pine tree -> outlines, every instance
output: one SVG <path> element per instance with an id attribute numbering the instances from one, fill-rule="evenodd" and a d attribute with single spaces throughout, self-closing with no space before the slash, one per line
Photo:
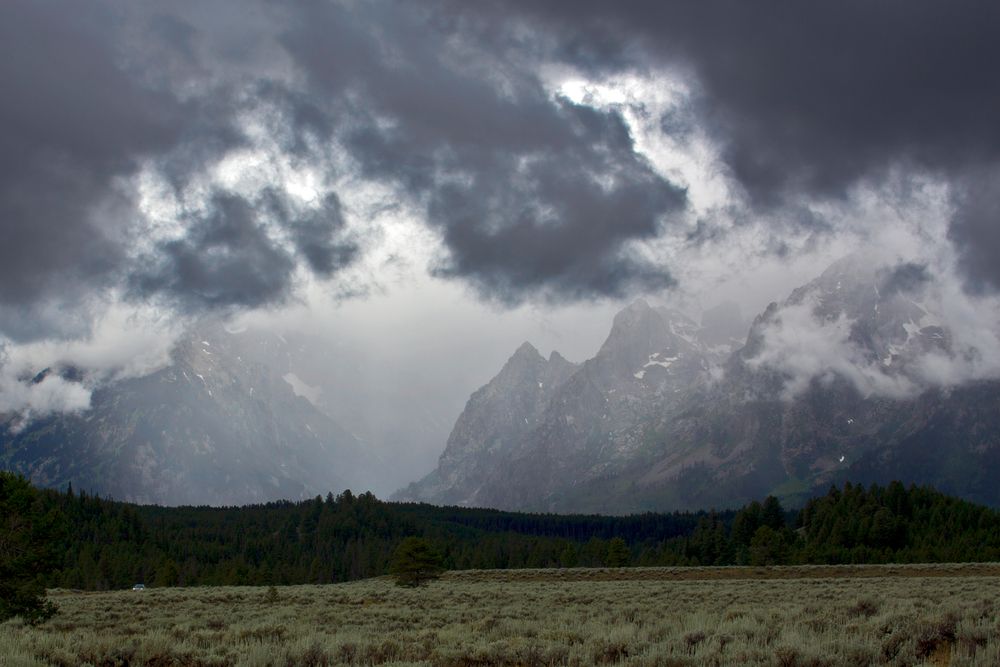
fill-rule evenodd
<path id="1" fill-rule="evenodd" d="M 623 567 L 629 564 L 631 554 L 624 540 L 620 537 L 615 537 L 609 543 L 606 558 L 606 564 L 610 567 Z"/>
<path id="2" fill-rule="evenodd" d="M 403 540 L 395 552 L 390 567 L 390 574 L 394 577 L 397 584 L 401 586 L 416 587 L 427 583 L 438 578 L 443 569 L 441 556 L 436 552 L 426 539 L 415 537 L 409 537 Z"/>
<path id="3" fill-rule="evenodd" d="M 0 622 L 17 615 L 32 624 L 45 620 L 55 613 L 56 607 L 45 599 L 44 577 L 48 576 L 59 566 L 58 546 L 62 535 L 61 515 L 52 507 L 44 508 L 38 493 L 23 477 L 0 471 Z"/>

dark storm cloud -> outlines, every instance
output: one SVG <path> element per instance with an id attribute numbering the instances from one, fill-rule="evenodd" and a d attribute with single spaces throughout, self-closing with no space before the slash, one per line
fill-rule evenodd
<path id="1" fill-rule="evenodd" d="M 891 2 L 786 3 L 766 8 L 735 0 L 694 3 L 679 1 L 636 1 L 615 5 L 587 0 L 568 2 L 503 2 L 500 7 L 519 6 L 526 15 L 551 21 L 550 29 L 567 41 L 580 31 L 602 26 L 606 41 L 618 37 L 619 52 L 632 54 L 632 64 L 649 65 L 651 58 L 689 69 L 695 76 L 702 109 L 727 144 L 727 159 L 741 181 L 762 200 L 803 192 L 838 193 L 862 176 L 907 159 L 918 165 L 949 168 L 977 160 L 994 160 L 1000 152 L 1000 130 L 991 113 L 1000 107 L 1000 86 L 988 65 L 1000 58 L 1000 7 L 983 3 Z M 641 39 L 643 50 L 632 48 Z"/>
<path id="2" fill-rule="evenodd" d="M 217 195 L 208 214 L 194 221 L 187 236 L 183 239 L 160 243 L 150 261 L 151 267 L 132 276 L 133 293 L 155 295 L 163 294 L 182 306 L 195 308 L 206 307 L 258 306 L 282 300 L 289 291 L 295 265 L 292 257 L 269 238 L 256 210 L 242 198 L 228 195 Z"/>
<path id="3" fill-rule="evenodd" d="M 486 296 L 513 304 L 538 291 L 553 299 L 624 295 L 633 290 L 658 290 L 673 283 L 668 267 L 642 260 L 628 253 L 627 242 L 654 238 L 662 232 L 662 218 L 684 208 L 685 193 L 654 174 L 647 165 L 628 157 L 604 154 L 602 145 L 581 144 L 578 148 L 534 157 L 525 165 L 518 165 L 519 157 L 494 158 L 490 163 L 468 173 L 465 182 L 437 187 L 430 193 L 429 222 L 439 226 L 449 254 L 435 270 L 438 275 L 467 278 Z"/>
<path id="4" fill-rule="evenodd" d="M 191 26 L 165 17 L 156 18 L 138 40 L 150 53 L 132 53 L 126 36 L 136 19 L 109 3 L 25 2 L 14 0 L 0 4 L 0 85 L 5 101 L 0 106 L 0 226 L 3 232 L 0 255 L 0 333 L 22 341 L 53 336 L 78 336 L 88 331 L 90 296 L 123 284 L 134 269 L 132 243 L 143 234 L 143 220 L 136 208 L 135 194 L 128 182 L 146 160 L 159 160 L 168 176 L 172 166 L 178 185 L 218 150 L 235 145 L 239 133 L 231 127 L 232 106 L 190 95 L 183 102 L 169 87 L 170 58 L 190 61 Z M 164 71 L 145 70 L 141 64 L 155 51 Z"/>
<path id="5" fill-rule="evenodd" d="M 983 169 L 965 179 L 954 198 L 957 212 L 950 230 L 950 237 L 958 250 L 967 275 L 967 287 L 974 292 L 996 290 L 1000 285 L 1000 164 L 990 169 Z"/>
<path id="6" fill-rule="evenodd" d="M 126 286 L 133 297 L 164 299 L 180 308 L 202 308 L 220 305 L 259 305 L 286 295 L 293 266 L 284 251 L 274 246 L 250 220 L 247 204 L 219 195 L 212 218 L 193 222 L 188 237 L 157 245 L 158 254 L 135 261 L 134 242 L 143 240 L 145 223 L 129 180 L 146 161 L 154 161 L 160 174 L 180 192 L 202 168 L 237 146 L 247 145 L 236 115 L 246 107 L 245 88 L 260 90 L 259 97 L 295 110 L 297 127 L 314 131 L 316 114 L 280 82 L 242 77 L 229 71 L 259 46 L 241 34 L 244 13 L 232 16 L 233 6 L 188 5 L 191 15 L 147 13 L 140 6 L 112 1 L 87 3 L 13 0 L 0 4 L 0 87 L 4 97 L 0 112 L 0 334 L 19 340 L 80 335 L 88 331 L 90 299 L 110 288 Z M 354 259 L 357 248 L 334 238 L 343 223 L 337 205 L 329 203 L 313 215 L 284 219 L 299 257 L 319 275 L 328 276 Z M 221 56 L 209 51 L 198 21 L 230 31 Z M 180 2 L 162 10 L 186 12 Z"/>
<path id="7" fill-rule="evenodd" d="M 536 296 L 576 299 L 670 285 L 670 269 L 636 254 L 633 242 L 658 238 L 687 207 L 686 193 L 657 174 L 638 152 L 617 110 L 597 110 L 554 97 L 541 79 L 540 65 L 561 61 L 596 76 L 628 70 L 681 72 L 693 85 L 689 104 L 660 119 L 661 130 L 683 141 L 695 129 L 709 132 L 721 146 L 726 169 L 745 190 L 751 207 L 732 216 L 775 220 L 776 249 L 788 221 L 817 234 L 837 233 L 802 203 L 841 197 L 853 186 L 899 170 L 942 178 L 954 187 L 957 215 L 950 231 L 973 289 L 1000 287 L 996 176 L 1000 162 L 1000 81 L 990 69 L 1000 58 L 999 5 L 918 2 L 787 3 L 766 8 L 740 1 L 528 2 L 250 2 L 178 2 L 156 7 L 112 0 L 89 2 L 0 2 L 0 85 L 5 97 L 0 109 L 0 328 L 26 339 L 43 334 L 59 304 L 82 302 L 87 294 L 125 285 L 136 298 L 168 301 L 179 308 L 252 307 L 287 298 L 299 266 L 328 281 L 362 254 L 364 245 L 346 235 L 344 215 L 336 194 L 308 214 L 272 195 L 207 191 L 212 211 L 199 218 L 186 213 L 187 236 L 153 244 L 153 254 L 134 252 L 145 228 L 129 179 L 148 162 L 180 193 L 219 156 L 255 140 L 240 126 L 247 113 L 266 106 L 278 118 L 280 150 L 319 169 L 356 164 L 361 176 L 394 186 L 402 201 L 423 211 L 445 245 L 434 272 L 467 281 L 487 297 L 512 304 Z M 704 224 L 690 239 L 710 238 L 726 227 Z"/>
<path id="8" fill-rule="evenodd" d="M 627 68 L 668 65 L 692 75 L 699 118 L 722 144 L 726 163 L 757 209 L 774 209 L 807 197 L 839 197 L 861 180 L 882 178 L 892 167 L 920 171 L 945 179 L 965 193 L 951 235 L 964 254 L 971 286 L 1000 288 L 998 219 L 992 187 L 981 187 L 982 178 L 967 176 L 1000 161 L 1000 80 L 993 70 L 1000 57 L 1000 6 L 994 3 L 890 2 L 797 2 L 763 5 L 732 0 L 701 2 L 642 0 L 613 4 L 597 0 L 450 3 L 451 11 L 462 12 L 481 34 L 527 25 L 555 40 L 552 55 L 599 74 L 625 61 Z M 583 35 L 602 55 L 597 57 L 579 46 Z M 673 119 L 667 119 L 664 131 L 677 131 Z"/>
<path id="9" fill-rule="evenodd" d="M 304 2 L 282 7 L 268 3 L 182 2 L 155 8 L 110 0 L 87 3 L 11 1 L 0 6 L 0 80 L 6 99 L 0 110 L 0 206 L 5 242 L 0 249 L 0 307 L 6 315 L 82 303 L 85 295 L 124 285 L 133 298 L 167 301 L 177 308 L 252 307 L 287 297 L 297 263 L 328 280 L 361 255 L 358 241 L 343 238 L 344 217 L 335 194 L 313 213 L 294 212 L 278 199 L 209 191 L 212 213 L 201 218 L 182 213 L 188 232 L 137 257 L 133 243 L 142 239 L 145 224 L 129 179 L 148 163 L 180 194 L 215 159 L 252 141 L 240 131 L 241 113 L 268 104 L 288 130 L 281 149 L 313 165 L 326 166 L 333 143 L 346 147 L 364 177 L 393 184 L 425 210 L 447 244 L 437 272 L 472 282 L 485 296 L 512 303 L 539 292 L 554 298 L 620 294 L 632 287 L 668 284 L 669 271 L 630 255 L 628 242 L 657 236 L 669 216 L 685 207 L 685 193 L 659 177 L 635 151 L 622 118 L 553 99 L 537 76 L 535 56 L 548 47 L 498 33 L 495 41 L 468 38 L 463 19 L 423 6 L 395 3 Z M 612 53 L 586 40 L 564 47 L 596 62 Z M 50 324 L 39 315 L 17 335 L 29 338 L 43 335 Z M 289 245 L 277 244 L 264 227 L 274 223 Z M 305 87 L 292 81 L 304 74 Z"/>
<path id="10" fill-rule="evenodd" d="M 13 0 L 0 4 L 0 85 L 4 98 L 0 108 L 0 216 L 4 238 L 0 246 L 0 306 L 28 307 L 55 291 L 71 299 L 77 289 L 109 281 L 124 255 L 118 236 L 122 221 L 104 218 L 94 210 L 104 205 L 103 216 L 112 216 L 121 196 L 110 187 L 114 177 L 131 173 L 138 159 L 174 144 L 182 130 L 182 106 L 170 97 L 142 87 L 125 75 L 116 64 L 112 46 L 106 42 L 101 31 L 117 17 L 97 10 L 71 17 L 63 4 Z"/>
<path id="11" fill-rule="evenodd" d="M 332 104 L 355 97 L 342 136 L 367 177 L 394 181 L 427 206 L 428 222 L 439 228 L 448 254 L 435 268 L 436 274 L 470 281 L 486 297 L 513 304 L 537 293 L 553 299 L 619 295 L 636 288 L 659 288 L 671 283 L 669 270 L 629 255 L 627 242 L 655 237 L 670 216 L 684 209 L 686 193 L 657 175 L 635 149 L 627 128 L 618 113 L 599 111 L 551 97 L 534 71 L 513 64 L 504 52 L 477 52 L 471 61 L 464 61 L 461 26 L 405 5 L 368 6 L 363 16 L 347 17 L 342 8 L 330 3 L 312 3 L 282 40 L 321 94 L 330 96 Z M 343 33 L 343 26 L 378 25 L 378 31 Z M 441 46 L 456 40 L 450 51 Z"/>
<path id="12" fill-rule="evenodd" d="M 880 292 L 888 296 L 898 293 L 915 293 L 932 281 L 932 276 L 926 264 L 906 262 L 880 272 L 879 280 L 882 285 Z"/>
<path id="13" fill-rule="evenodd" d="M 296 214 L 279 194 L 272 191 L 267 196 L 268 209 L 279 225 L 287 229 L 292 239 L 294 247 L 314 273 L 323 277 L 329 277 L 338 270 L 351 264 L 359 256 L 360 246 L 355 242 L 343 237 L 345 223 L 339 198 L 332 193 L 324 197 L 320 205 L 306 212 Z"/>

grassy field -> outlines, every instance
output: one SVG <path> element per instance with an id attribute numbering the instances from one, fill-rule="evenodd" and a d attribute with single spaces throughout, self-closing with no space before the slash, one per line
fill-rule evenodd
<path id="1" fill-rule="evenodd" d="M 62 612 L 36 629 L 14 621 L 0 625 L 0 665 L 438 665 L 442 666 L 545 665 L 1000 665 L 1000 566 L 994 565 L 741 568 L 668 568 L 475 571 L 450 573 L 423 589 L 400 589 L 384 578 L 338 585 L 254 588 L 157 589 L 103 593 L 53 591 L 50 595 Z"/>

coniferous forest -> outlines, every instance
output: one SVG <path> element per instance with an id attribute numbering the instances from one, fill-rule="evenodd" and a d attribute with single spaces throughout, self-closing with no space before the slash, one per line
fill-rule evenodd
<path id="1" fill-rule="evenodd" d="M 442 556 L 446 569 L 479 569 L 553 567 L 814 564 L 1000 561 L 1000 512 L 944 495 L 932 489 L 893 483 L 886 487 L 847 484 L 809 502 L 799 511 L 787 512 L 773 496 L 735 511 L 607 516 L 523 514 L 491 510 L 382 502 L 370 494 L 353 495 L 350 491 L 311 500 L 225 508 L 139 506 L 75 492 L 38 491 L 37 511 L 61 518 L 66 529 L 58 533 L 61 562 L 45 583 L 51 587 L 96 590 L 123 588 L 138 582 L 159 586 L 327 583 L 386 574 L 395 548 L 408 536 L 423 536 Z"/>

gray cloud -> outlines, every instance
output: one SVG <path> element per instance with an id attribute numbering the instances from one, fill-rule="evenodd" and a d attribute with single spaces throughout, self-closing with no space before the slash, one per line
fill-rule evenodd
<path id="1" fill-rule="evenodd" d="M 299 214 L 292 211 L 281 196 L 271 191 L 267 199 L 272 213 L 290 233 L 296 250 L 315 274 L 324 277 L 329 277 L 340 269 L 349 265 L 357 258 L 360 251 L 360 245 L 342 236 L 346 225 L 339 198 L 333 193 L 326 195 L 317 207 Z"/>
<path id="2" fill-rule="evenodd" d="M 541 2 L 515 0 L 489 3 L 454 3 L 450 10 L 463 12 L 483 35 L 507 26 L 513 33 L 527 25 L 557 41 L 551 53 L 580 68 L 600 73 L 609 69 L 666 65 L 691 75 L 698 116 L 722 145 L 725 163 L 759 210 L 797 204 L 803 197 L 838 198 L 862 180 L 879 180 L 894 168 L 925 172 L 951 183 L 958 192 L 958 213 L 952 228 L 953 241 L 966 253 L 963 267 L 972 286 L 978 289 L 1000 288 L 1000 265 L 995 261 L 997 245 L 996 177 L 980 177 L 982 166 L 996 166 L 1000 158 L 1000 126 L 994 120 L 1000 105 L 1000 82 L 985 64 L 1000 60 L 1000 6 L 979 3 L 887 2 L 788 3 L 765 8 L 735 0 L 700 2 L 645 0 L 613 5 L 595 0 Z M 667 118 L 663 131 L 676 132 L 676 119 Z"/>
<path id="3" fill-rule="evenodd" d="M 882 271 L 878 277 L 881 292 L 887 296 L 891 296 L 900 293 L 908 294 L 918 293 L 922 288 L 933 280 L 927 264 L 918 262 L 905 262 Z"/>
<path id="4" fill-rule="evenodd" d="M 614 296 L 671 285 L 675 271 L 636 252 L 634 243 L 659 239 L 687 210 L 687 193 L 657 172 L 639 152 L 618 108 L 596 109 L 552 96 L 539 67 L 559 61 L 591 75 L 666 70 L 688 77 L 692 97 L 660 119 L 661 130 L 680 140 L 707 131 L 721 148 L 725 168 L 746 193 L 751 210 L 714 212 L 750 220 L 762 212 L 775 222 L 775 253 L 791 252 L 780 239 L 782 225 L 795 224 L 828 236 L 838 231 L 801 202 L 840 198 L 859 182 L 877 182 L 895 169 L 930 175 L 952 184 L 957 215 L 950 230 L 971 290 L 987 291 L 1000 286 L 995 196 L 1000 133 L 992 112 L 1000 107 L 1000 84 L 981 65 L 997 60 L 999 8 L 978 5 L 962 12 L 938 3 L 787 5 L 765 12 L 741 2 L 633 2 L 613 9 L 604 2 L 348 3 L 305 1 L 286 6 L 263 2 L 180 2 L 154 9 L 120 1 L 32 3 L 14 0 L 0 6 L 0 83 L 6 95 L 0 113 L 0 302 L 4 335 L 27 339 L 76 331 L 92 295 L 125 287 L 132 297 L 185 309 L 255 307 L 287 299 L 300 269 L 330 282 L 364 255 L 365 243 L 349 233 L 342 192 L 334 192 L 338 169 L 393 188 L 406 205 L 419 211 L 444 245 L 432 272 L 471 284 L 482 296 L 505 303 Z M 284 154 L 317 167 L 327 177 L 319 205 L 306 211 L 277 194 L 234 192 L 205 177 L 221 156 L 256 145 L 246 119 L 265 107 L 278 131 L 269 136 Z M 211 210 L 203 215 L 181 206 L 179 236 L 151 239 L 151 251 L 136 252 L 149 224 L 139 206 L 134 176 L 149 165 L 183 198 L 197 182 Z M 687 234 L 693 243 L 725 233 L 724 227 L 706 225 Z M 80 321 L 53 326 L 60 303 Z"/>
<path id="5" fill-rule="evenodd" d="M 125 253 L 117 237 L 122 220 L 106 219 L 108 200 L 121 205 L 124 196 L 112 187 L 113 178 L 133 172 L 138 159 L 171 146 L 182 132 L 182 106 L 169 96 L 144 87 L 123 73 L 116 63 L 112 45 L 105 40 L 104 25 L 116 22 L 112 13 L 94 10 L 78 14 L 59 4 L 12 1 L 0 5 L 0 41 L 4 46 L 4 57 L 0 59 L 0 86 L 6 99 L 0 107 L 0 214 L 4 241 L 0 246 L 0 306 L 27 307 L 54 293 L 71 300 L 84 288 L 111 280 Z"/>
<path id="6" fill-rule="evenodd" d="M 163 295 L 182 306 L 220 308 L 238 306 L 255 307 L 284 300 L 290 288 L 295 264 L 291 255 L 270 239 L 256 209 L 239 196 L 215 195 L 209 213 L 193 221 L 185 238 L 160 243 L 146 270 L 134 274 L 131 279 L 133 295 Z"/>
<path id="7" fill-rule="evenodd" d="M 343 130 L 346 142 L 367 177 L 394 182 L 427 206 L 428 223 L 439 228 L 448 253 L 434 268 L 436 275 L 469 280 L 483 296 L 512 304 L 537 293 L 554 299 L 620 295 L 634 289 L 658 289 L 672 283 L 669 271 L 629 254 L 626 242 L 656 237 L 668 216 L 685 209 L 685 193 L 656 174 L 636 151 L 622 117 L 551 97 L 534 71 L 513 64 L 503 51 L 469 53 L 458 26 L 445 17 L 398 5 L 370 7 L 362 16 L 346 16 L 338 5 L 313 3 L 282 40 L 320 92 L 337 104 L 341 97 L 356 97 Z M 378 24 L 377 33 L 342 32 L 351 23 Z"/>
<path id="8" fill-rule="evenodd" d="M 949 237 L 956 247 L 966 274 L 966 287 L 978 293 L 996 290 L 1000 285 L 1000 218 L 1000 163 L 991 169 L 984 169 L 965 179 L 955 196 L 956 215 L 949 230 Z"/>
<path id="9" fill-rule="evenodd" d="M 627 144 L 627 134 L 618 118 L 566 103 L 565 112 L 586 117 L 587 132 L 599 127 L 595 137 L 582 135 L 580 145 L 531 159 L 527 165 L 516 165 L 521 156 L 511 155 L 476 173 L 467 183 L 442 187 L 432 193 L 429 214 L 432 221 L 442 226 L 444 239 L 451 255 L 436 269 L 440 275 L 467 277 L 485 294 L 508 300 L 532 289 L 550 290 L 557 296 L 584 298 L 595 295 L 621 296 L 630 289 L 657 290 L 673 283 L 667 268 L 638 260 L 622 250 L 626 240 L 654 238 L 660 231 L 662 216 L 682 209 L 686 200 L 683 192 L 655 175 L 647 165 L 616 143 Z"/>

